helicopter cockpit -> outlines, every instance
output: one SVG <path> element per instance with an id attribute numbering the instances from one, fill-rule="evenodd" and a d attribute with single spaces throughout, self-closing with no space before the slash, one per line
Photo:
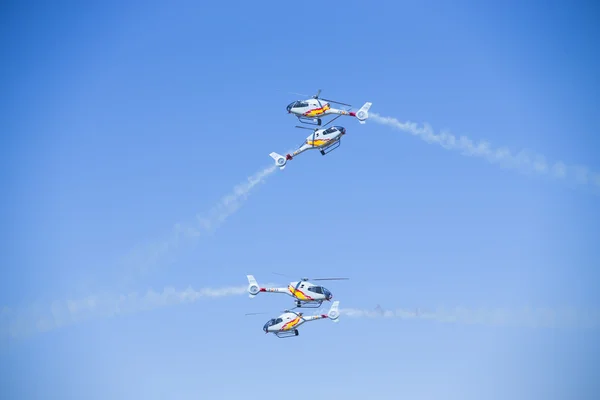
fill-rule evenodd
<path id="1" fill-rule="evenodd" d="M 292 108 L 304 108 L 309 106 L 310 105 L 306 102 L 300 101 L 296 101 L 291 103 L 286 107 L 286 110 L 290 113 Z"/>
<path id="2" fill-rule="evenodd" d="M 327 300 L 330 300 L 332 298 L 332 294 L 329 290 L 324 287 L 320 286 L 311 286 L 313 287 L 309 287 L 308 290 L 315 293 L 322 294 L 326 297 Z"/>
<path id="3" fill-rule="evenodd" d="M 323 135 L 333 134 L 339 132 L 343 134 L 345 134 L 346 130 L 344 127 L 338 126 L 333 126 L 323 131 Z"/>
<path id="4" fill-rule="evenodd" d="M 274 318 L 268 321 L 267 321 L 263 327 L 264 332 L 268 332 L 268 327 L 276 325 L 282 322 L 284 320 L 281 318 Z"/>

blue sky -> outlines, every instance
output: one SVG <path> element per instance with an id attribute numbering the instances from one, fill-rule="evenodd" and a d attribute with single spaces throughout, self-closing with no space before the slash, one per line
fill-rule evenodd
<path id="1" fill-rule="evenodd" d="M 519 172 L 426 141 L 370 119 L 365 126 L 350 118 L 338 120 L 348 131 L 340 148 L 326 157 L 308 151 L 245 192 L 247 178 L 271 166 L 270 151 L 283 152 L 300 144 L 306 135 L 284 108 L 298 92 L 312 94 L 321 87 L 323 96 L 358 106 L 369 100 L 376 115 L 430 125 L 437 134 L 444 130 L 517 153 L 524 149 L 544 156 L 549 164 L 581 165 L 600 173 L 596 135 L 599 104 L 598 9 L 592 2 L 482 4 L 473 2 L 341 2 L 312 6 L 290 3 L 119 3 L 3 4 L 0 34 L 1 109 L 0 178 L 2 189 L 0 244 L 0 397 L 29 399 L 182 398 L 259 398 L 304 390 L 333 398 L 486 399 L 597 399 L 600 387 L 593 373 L 600 365 L 597 328 L 475 324 L 422 319 L 341 317 L 339 325 L 324 321 L 304 325 L 298 338 L 283 341 L 263 334 L 262 323 L 290 305 L 287 297 L 234 295 L 201 297 L 192 302 L 156 307 L 143 299 L 127 314 L 107 318 L 102 312 L 80 311 L 81 321 L 15 338 L 5 334 L 18 318 L 32 324 L 66 302 L 94 297 L 108 310 L 120 296 L 172 287 L 177 293 L 187 289 L 244 287 L 250 272 L 261 282 L 287 283 L 273 271 L 296 277 L 346 276 L 350 281 L 327 284 L 342 308 L 373 310 L 378 303 L 385 309 L 506 309 L 509 314 L 527 307 L 598 309 L 597 239 L 600 225 L 598 186 Z M 195 231 L 173 241 L 175 223 Z M 214 222 L 227 215 L 219 226 L 208 231 L 197 217 Z M 247 318 L 248 311 L 268 313 Z"/>

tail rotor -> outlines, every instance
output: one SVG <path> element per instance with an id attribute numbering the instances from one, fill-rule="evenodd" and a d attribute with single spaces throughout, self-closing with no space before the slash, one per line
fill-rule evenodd
<path id="1" fill-rule="evenodd" d="M 287 163 L 287 161 L 291 159 L 291 156 L 287 155 L 288 156 L 283 156 L 275 152 L 273 152 L 269 154 L 271 158 L 273 158 L 275 162 L 275 164 L 280 170 L 284 169 Z"/>

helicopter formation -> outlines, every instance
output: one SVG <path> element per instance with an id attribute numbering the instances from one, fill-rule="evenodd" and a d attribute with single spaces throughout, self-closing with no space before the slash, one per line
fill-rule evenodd
<path id="1" fill-rule="evenodd" d="M 264 334 L 272 333 L 279 338 L 295 337 L 299 335 L 298 327 L 306 322 L 329 318 L 334 322 L 339 322 L 339 302 L 334 300 L 327 314 L 319 314 L 308 316 L 301 312 L 292 311 L 296 308 L 317 308 L 321 306 L 324 301 L 330 301 L 333 297 L 332 293 L 326 287 L 309 282 L 309 278 L 303 278 L 299 281 L 289 283 L 287 287 L 261 287 L 253 275 L 247 275 L 248 284 L 247 291 L 251 299 L 261 293 L 279 293 L 288 295 L 294 299 L 296 307 L 290 310 L 284 310 L 280 316 L 271 319 L 264 324 L 263 328 Z M 337 280 L 346 280 L 349 278 L 316 278 L 311 281 Z M 252 315 L 255 313 L 245 314 Z"/>
<path id="2" fill-rule="evenodd" d="M 296 128 L 313 130 L 312 134 L 308 136 L 299 148 L 292 153 L 284 156 L 273 151 L 269 155 L 274 160 L 277 167 L 282 171 L 286 166 L 288 161 L 308 150 L 318 149 L 323 156 L 334 150 L 340 146 L 342 136 L 346 134 L 346 129 L 342 126 L 333 125 L 325 130 L 325 127 L 341 116 L 348 116 L 357 118 L 360 124 L 364 124 L 369 116 L 369 110 L 372 106 L 372 102 L 366 102 L 358 111 L 354 112 L 350 111 L 352 106 L 348 104 L 326 99 L 320 98 L 321 89 L 310 99 L 292 101 L 286 108 L 287 112 L 297 117 L 300 123 L 318 126 L 317 128 L 309 128 L 296 125 Z M 322 124 L 322 117 L 337 115 L 323 126 Z M 351 107 L 345 110 L 334 108 L 330 105 L 333 103 L 343 106 Z"/>
<path id="3" fill-rule="evenodd" d="M 320 98 L 321 88 L 311 99 L 293 101 L 285 107 L 288 113 L 296 117 L 300 123 L 316 126 L 311 128 L 296 125 L 296 128 L 312 130 L 312 132 L 296 150 L 284 156 L 275 152 L 269 154 L 279 169 L 283 170 L 289 161 L 308 150 L 318 149 L 323 156 L 334 150 L 340 146 L 342 137 L 346 134 L 346 128 L 339 125 L 327 126 L 340 117 L 345 116 L 355 117 L 363 125 L 369 117 L 369 113 L 372 103 L 367 101 L 357 112 L 351 111 L 351 105 L 331 100 Z M 253 275 L 247 275 L 248 284 L 247 291 L 250 298 L 254 298 L 261 293 L 275 293 L 286 294 L 294 299 L 295 305 L 294 309 L 286 309 L 278 316 L 267 321 L 263 326 L 263 330 L 266 334 L 271 333 L 280 338 L 294 337 L 299 335 L 298 327 L 307 322 L 323 319 L 329 319 L 335 322 L 339 322 L 339 301 L 333 301 L 327 314 L 304 315 L 304 313 L 294 311 L 295 308 L 319 308 L 326 301 L 332 301 L 333 295 L 326 287 L 310 282 L 308 278 L 303 278 L 299 281 L 291 282 L 285 287 L 261 287 Z M 311 281 L 338 280 L 344 280 L 349 278 L 318 278 Z M 322 117 L 336 116 L 322 126 Z M 334 108 L 331 104 L 349 107 L 348 109 Z M 250 313 L 245 315 L 263 314 L 261 313 Z"/>

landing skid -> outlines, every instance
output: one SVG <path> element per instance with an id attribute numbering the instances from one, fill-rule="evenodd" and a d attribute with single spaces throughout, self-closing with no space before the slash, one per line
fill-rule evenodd
<path id="1" fill-rule="evenodd" d="M 275 333 L 275 335 L 279 338 L 285 338 L 294 337 L 299 335 L 299 331 L 296 329 L 292 330 L 294 331 L 280 331 Z"/>
<path id="2" fill-rule="evenodd" d="M 324 156 L 334 150 L 338 148 L 341 144 L 341 140 L 337 140 L 336 142 L 324 148 L 320 149 L 320 153 Z"/>
<path id="3" fill-rule="evenodd" d="M 303 302 L 297 301 L 296 304 L 296 308 L 318 308 L 322 306 L 323 301 L 315 302 Z"/>
<path id="4" fill-rule="evenodd" d="M 322 122 L 320 118 L 314 118 L 298 117 L 298 120 L 302 123 L 310 125 L 320 126 Z"/>

